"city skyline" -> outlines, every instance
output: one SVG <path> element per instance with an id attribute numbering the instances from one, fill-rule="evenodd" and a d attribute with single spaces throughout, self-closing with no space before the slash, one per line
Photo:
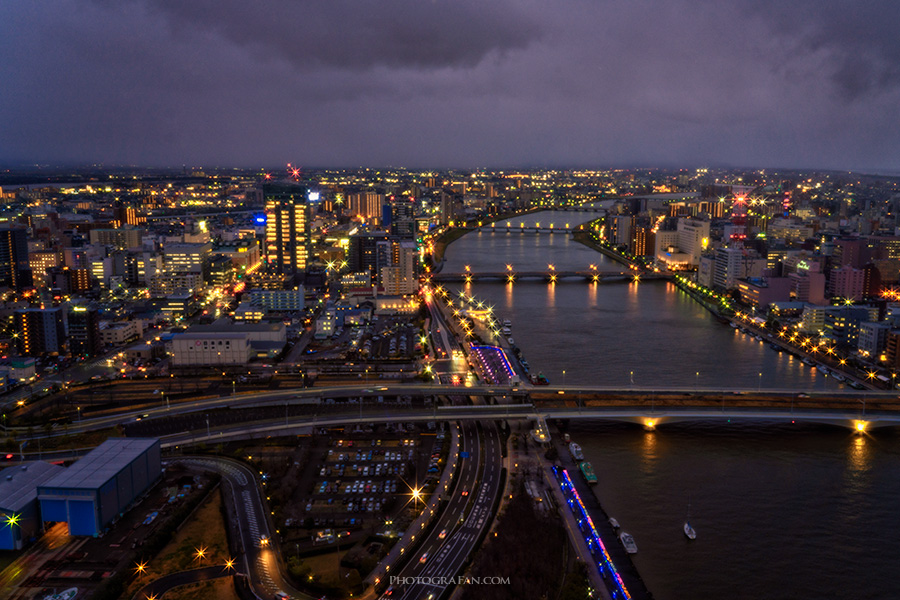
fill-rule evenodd
<path id="1" fill-rule="evenodd" d="M 290 160 L 303 165 L 436 167 L 735 166 L 853 170 L 896 173 L 900 134 L 892 113 L 900 98 L 899 48 L 889 28 L 898 7 L 883 1 L 848 7 L 834 3 L 716 3 L 701 11 L 687 2 L 668 3 L 663 11 L 623 2 L 590 5 L 571 2 L 554 11 L 528 3 L 412 3 L 400 0 L 371 6 L 337 2 L 321 6 L 286 5 L 263 14 L 237 4 L 175 4 L 135 1 L 120 5 L 63 3 L 52 6 L 10 5 L 1 9 L 3 76 L 12 92 L 0 100 L 0 136 L 6 141 L 0 162 L 29 163 L 253 166 Z"/>

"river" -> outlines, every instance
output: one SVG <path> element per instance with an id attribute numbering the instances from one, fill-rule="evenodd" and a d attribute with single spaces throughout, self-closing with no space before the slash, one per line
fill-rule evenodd
<path id="1" fill-rule="evenodd" d="M 756 598 L 900 598 L 895 569 L 900 552 L 895 499 L 900 497 L 900 442 L 896 428 L 880 429 L 860 437 L 846 429 L 821 425 L 759 422 L 735 424 L 722 420 L 663 425 L 651 433 L 630 424 L 599 422 L 572 423 L 571 430 L 601 481 L 595 490 L 606 510 L 634 535 L 640 549 L 634 560 L 650 590 L 660 600 Z M 527 281 L 514 283 L 478 282 L 460 288 L 493 306 L 499 315 L 512 321 L 514 338 L 535 371 L 542 371 L 553 383 L 664 387 L 681 386 L 803 390 L 833 388 L 839 384 L 798 361 L 724 325 L 673 285 L 663 282 L 589 284 L 573 280 L 551 284 Z M 447 248 L 443 272 L 504 271 L 507 263 L 520 271 L 545 269 L 552 263 L 557 270 L 620 269 L 614 262 L 562 235 L 486 232 L 468 234 Z M 574 221 L 573 213 L 536 213 L 529 222 Z M 689 506 L 698 540 L 687 542 L 680 529 Z"/>

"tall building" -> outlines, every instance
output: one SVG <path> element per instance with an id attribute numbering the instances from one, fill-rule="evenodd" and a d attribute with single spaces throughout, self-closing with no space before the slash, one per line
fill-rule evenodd
<path id="1" fill-rule="evenodd" d="M 17 341 L 20 354 L 27 356 L 36 356 L 64 352 L 66 338 L 63 312 L 61 306 L 50 309 L 27 309 L 16 311 L 16 323 L 18 335 Z"/>
<path id="2" fill-rule="evenodd" d="M 390 231 L 392 235 L 405 239 L 415 239 L 416 235 L 415 204 L 413 198 L 401 197 L 392 200 L 390 204 Z"/>
<path id="3" fill-rule="evenodd" d="M 309 239 L 309 226 L 306 187 L 295 183 L 285 182 L 274 184 L 264 184 L 263 191 L 266 208 L 266 259 L 272 272 L 292 276 L 304 272 L 307 267 Z"/>
<path id="4" fill-rule="evenodd" d="M 89 357 L 98 356 L 102 351 L 103 345 L 99 327 L 99 318 L 97 309 L 80 306 L 73 306 L 68 314 L 68 336 L 70 344 L 70 350 L 73 355 L 83 355 Z"/>
<path id="5" fill-rule="evenodd" d="M 362 193 L 349 194 L 347 198 L 348 202 L 348 209 L 351 217 L 356 216 L 362 217 L 366 222 L 372 219 L 379 220 L 382 218 L 382 206 L 384 203 L 384 194 L 373 192 L 360 192 Z"/>
<path id="6" fill-rule="evenodd" d="M 33 283 L 29 260 L 27 238 L 27 231 L 23 229 L 5 228 L 0 230 L 0 287 L 4 286 L 20 290 L 30 287 Z"/>
<path id="7" fill-rule="evenodd" d="M 387 233 L 381 232 L 375 232 L 366 234 L 354 235 L 349 238 L 347 258 L 350 273 L 369 271 L 372 277 L 379 273 L 379 268 L 391 263 L 385 261 L 385 248 L 379 248 L 379 243 L 387 243 L 387 260 L 390 260 L 390 246 Z"/>
<path id="8" fill-rule="evenodd" d="M 847 263 L 843 266 L 832 270 L 830 276 L 828 287 L 829 295 L 833 297 L 837 297 L 849 299 L 856 301 L 863 298 L 865 290 L 865 273 L 863 269 L 854 268 Z"/>

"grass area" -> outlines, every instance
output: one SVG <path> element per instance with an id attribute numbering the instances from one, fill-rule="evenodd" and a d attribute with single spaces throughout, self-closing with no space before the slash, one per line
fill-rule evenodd
<path id="1" fill-rule="evenodd" d="M 147 566 L 147 575 L 132 582 L 123 598 L 131 598 L 137 590 L 149 581 L 158 577 L 184 570 L 215 564 L 224 564 L 229 558 L 227 538 L 222 512 L 222 495 L 220 490 L 213 494 L 194 514 L 180 531 L 176 533 L 174 538 Z M 204 548 L 204 559 L 197 559 L 197 551 Z"/>
<path id="2" fill-rule="evenodd" d="M 302 560 L 304 566 L 309 567 L 312 575 L 318 577 L 323 584 L 329 586 L 341 586 L 341 578 L 344 573 L 339 573 L 339 566 L 340 562 L 347 553 L 347 551 L 341 551 L 337 553 L 333 552 L 329 552 L 311 557 L 307 557 Z"/>
<path id="3" fill-rule="evenodd" d="M 531 500 L 521 487 L 508 504 L 496 528 L 496 536 L 489 536 L 484 546 L 476 554 L 470 574 L 480 577 L 509 577 L 510 585 L 482 586 L 467 586 L 463 588 L 462 600 L 573 600 L 588 598 L 586 581 L 578 576 L 582 568 L 571 563 L 568 552 L 559 550 L 567 547 L 569 543 L 565 530 L 557 517 L 541 517 L 534 511 Z"/>
<path id="4" fill-rule="evenodd" d="M 236 592 L 231 577 L 209 581 L 185 585 L 171 590 L 164 596 L 165 600 L 241 600 Z"/>
<path id="5" fill-rule="evenodd" d="M 0 573 L 21 556 L 22 552 L 23 551 L 5 550 L 0 552 Z"/>

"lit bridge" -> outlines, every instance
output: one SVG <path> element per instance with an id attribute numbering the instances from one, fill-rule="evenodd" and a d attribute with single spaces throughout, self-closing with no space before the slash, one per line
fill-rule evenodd
<path id="1" fill-rule="evenodd" d="M 147 407 L 94 417 L 83 417 L 81 421 L 70 423 L 63 431 L 29 432 L 24 428 L 4 428 L 6 433 L 32 439 L 70 435 L 134 422 L 138 420 L 174 417 L 190 417 L 235 409 L 284 407 L 283 417 L 271 420 L 271 411 L 259 411 L 259 420 L 210 429 L 208 434 L 222 441 L 250 436 L 303 430 L 311 426 L 376 422 L 486 419 L 606 419 L 630 421 L 653 427 L 666 422 L 704 419 L 817 421 L 855 427 L 861 421 L 868 427 L 900 425 L 900 399 L 892 391 L 852 390 L 808 392 L 786 389 L 753 390 L 678 388 L 655 389 L 612 386 L 572 387 L 538 386 L 463 386 L 436 384 L 355 385 L 272 391 L 202 399 L 165 406 Z M 483 399 L 488 405 L 439 407 L 436 400 L 445 396 L 464 396 Z M 205 428 L 165 437 L 176 444 L 191 440 L 201 441 L 208 432 Z M 402 397 L 432 400 L 432 406 L 391 405 L 390 398 Z M 288 407 L 302 413 L 288 416 Z"/>
<path id="2" fill-rule="evenodd" d="M 598 419 L 631 422 L 652 430 L 664 424 L 685 421 L 710 420 L 727 423 L 744 421 L 813 422 L 841 426 L 862 433 L 877 427 L 900 425 L 900 412 L 880 411 L 863 413 L 859 410 L 821 410 L 776 408 L 698 407 L 672 407 L 649 410 L 646 406 L 566 407 L 547 408 L 532 404 L 477 406 L 442 406 L 422 409 L 358 411 L 302 417 L 270 419 L 211 429 L 203 428 L 161 436 L 163 448 L 204 443 L 217 443 L 243 439 L 308 434 L 312 427 L 346 426 L 376 422 L 417 422 L 471 420 L 505 420 L 526 421 L 542 424 L 551 419 L 574 420 Z"/>
<path id="3" fill-rule="evenodd" d="M 499 280 L 505 282 L 525 280 L 537 280 L 551 282 L 559 281 L 565 279 L 580 279 L 591 282 L 633 281 L 635 272 L 583 271 L 565 271 L 547 270 L 545 271 L 523 271 L 487 272 L 439 273 L 431 275 L 431 280 L 435 282 L 467 282 L 487 280 Z"/>

